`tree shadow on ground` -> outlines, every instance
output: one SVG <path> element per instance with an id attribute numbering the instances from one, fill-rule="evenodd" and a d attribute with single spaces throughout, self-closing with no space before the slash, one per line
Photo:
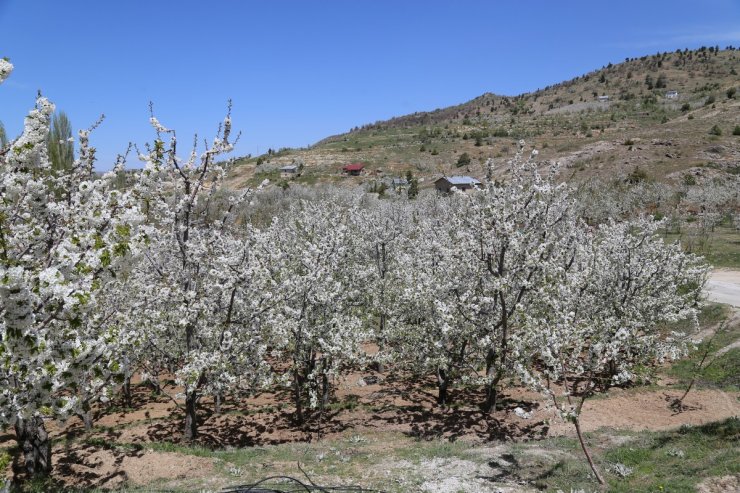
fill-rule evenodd
<path id="1" fill-rule="evenodd" d="M 106 436 L 89 441 L 78 442 L 66 441 L 63 453 L 57 453 L 57 459 L 54 468 L 54 476 L 59 477 L 73 478 L 75 489 L 84 489 L 96 487 L 117 486 L 129 480 L 123 468 L 123 460 L 128 457 L 140 457 L 144 455 L 144 448 L 135 446 L 117 447 L 116 443 L 119 433 L 109 432 Z"/>
<path id="2" fill-rule="evenodd" d="M 545 437 L 549 429 L 545 420 L 533 420 L 529 421 L 512 417 L 514 409 L 519 408 L 526 412 L 531 412 L 539 407 L 539 404 L 500 396 L 498 408 L 495 413 L 486 413 L 480 410 L 477 404 L 470 404 L 470 394 L 458 393 L 452 407 L 443 407 L 437 406 L 433 396 L 420 396 L 417 391 L 416 398 L 419 405 L 380 405 L 372 415 L 369 424 L 381 429 L 391 425 L 407 425 L 408 429 L 403 433 L 408 436 L 425 440 L 441 438 L 453 441 L 462 438 L 480 441 L 505 440 L 522 441 Z"/>

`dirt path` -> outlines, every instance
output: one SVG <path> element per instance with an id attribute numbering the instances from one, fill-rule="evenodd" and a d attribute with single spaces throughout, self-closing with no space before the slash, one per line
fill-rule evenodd
<path id="1" fill-rule="evenodd" d="M 657 431 L 677 428 L 683 425 L 700 425 L 740 415 L 740 405 L 737 394 L 730 394 L 720 390 L 692 390 L 684 401 L 686 408 L 683 412 L 677 412 L 670 407 L 672 400 L 679 397 L 682 392 L 678 390 L 665 390 L 646 392 L 631 390 L 612 390 L 608 398 L 587 401 L 582 411 L 581 424 L 584 431 L 592 431 L 605 427 L 638 431 L 642 430 Z M 549 431 L 549 435 L 574 435 L 573 425 L 555 419 Z"/>
<path id="2" fill-rule="evenodd" d="M 711 273 L 705 289 L 708 299 L 716 302 L 728 304 L 736 307 L 740 307 L 740 271 L 730 270 L 716 270 Z"/>

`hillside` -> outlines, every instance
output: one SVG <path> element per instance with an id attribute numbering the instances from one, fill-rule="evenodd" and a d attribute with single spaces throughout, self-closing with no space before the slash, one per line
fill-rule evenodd
<path id="1" fill-rule="evenodd" d="M 537 91 L 516 96 L 503 96 L 487 93 L 463 104 L 429 112 L 416 113 L 358 127 L 347 133 L 326 138 L 308 148 L 282 150 L 257 157 L 239 159 L 231 177 L 233 187 L 253 184 L 267 178 L 280 181 L 278 167 L 300 161 L 306 166 L 297 183 L 368 184 L 412 171 L 425 187 L 442 174 L 468 174 L 482 178 L 486 159 L 493 158 L 496 175 L 506 175 L 506 161 L 515 153 L 518 139 L 525 139 L 528 147 L 538 148 L 541 162 L 561 162 L 563 179 L 580 180 L 595 176 L 610 179 L 624 176 L 638 167 L 656 180 L 677 180 L 689 171 L 698 178 L 740 172 L 740 136 L 732 134 L 740 132 L 740 59 L 740 50 L 729 47 L 724 50 L 709 48 L 662 53 L 626 60 Z M 366 163 L 366 173 L 358 177 L 344 177 L 340 167 L 351 162 Z M 463 152 L 471 157 L 470 164 L 460 167 L 456 165 Z"/>

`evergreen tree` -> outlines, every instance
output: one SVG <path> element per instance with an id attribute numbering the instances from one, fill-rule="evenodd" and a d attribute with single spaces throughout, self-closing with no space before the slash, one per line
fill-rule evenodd
<path id="1" fill-rule="evenodd" d="M 418 181 L 416 178 L 412 178 L 409 183 L 409 187 L 407 193 L 407 195 L 409 199 L 413 199 L 417 197 L 419 191 L 418 186 Z"/>
<path id="2" fill-rule="evenodd" d="M 5 130 L 3 123 L 0 120 L 0 148 L 3 148 L 8 142 L 7 136 Z"/>
<path id="3" fill-rule="evenodd" d="M 54 114 L 48 136 L 47 141 L 49 157 L 52 165 L 52 170 L 59 172 L 63 170 L 72 170 L 74 159 L 74 148 L 72 140 L 72 126 L 66 114 L 62 111 Z"/>

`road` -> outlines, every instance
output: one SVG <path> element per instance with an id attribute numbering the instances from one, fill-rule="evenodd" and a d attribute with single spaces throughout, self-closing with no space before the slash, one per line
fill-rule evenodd
<path id="1" fill-rule="evenodd" d="M 711 273 L 706 285 L 705 290 L 709 300 L 721 303 L 729 304 L 736 307 L 740 307 L 740 271 L 722 270 L 718 270 Z"/>

